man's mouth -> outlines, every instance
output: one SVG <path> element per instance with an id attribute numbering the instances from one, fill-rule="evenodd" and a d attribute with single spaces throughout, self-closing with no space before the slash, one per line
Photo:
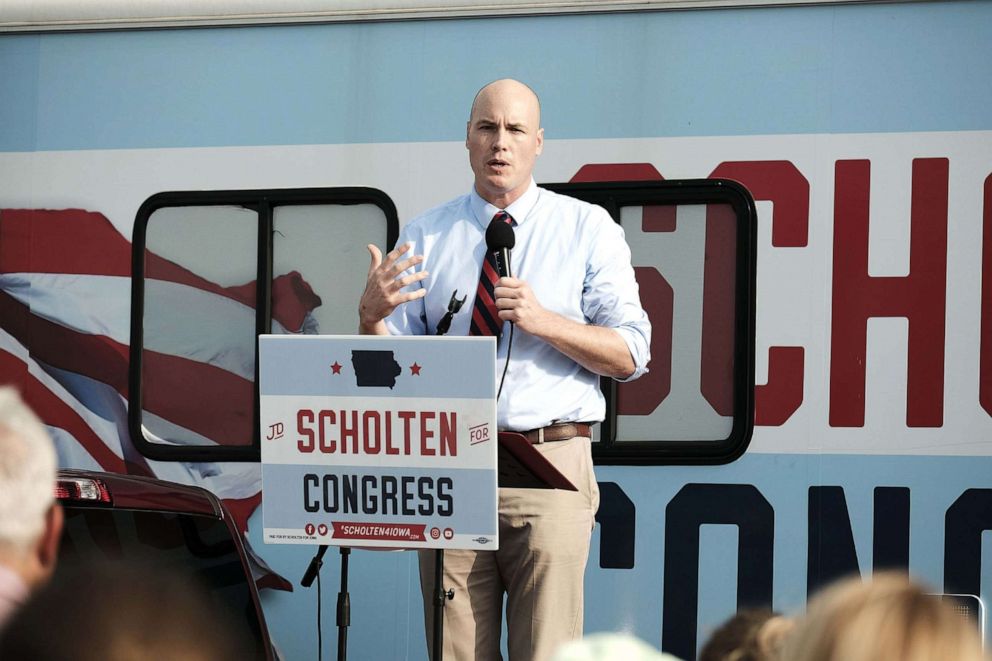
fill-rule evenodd
<path id="1" fill-rule="evenodd" d="M 499 159 L 492 159 L 486 163 L 491 167 L 498 169 L 500 169 L 509 165 L 507 162 Z"/>

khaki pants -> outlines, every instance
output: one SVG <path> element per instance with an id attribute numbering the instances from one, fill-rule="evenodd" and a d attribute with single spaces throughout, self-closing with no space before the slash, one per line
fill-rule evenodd
<path id="1" fill-rule="evenodd" d="M 445 661 L 501 660 L 500 643 L 503 596 L 506 592 L 509 661 L 546 661 L 562 643 L 582 637 L 583 613 L 583 580 L 599 493 L 592 465 L 590 439 L 578 437 L 565 441 L 551 442 L 534 446 L 580 490 L 576 492 L 545 489 L 499 489 L 499 551 L 452 550 L 444 552 L 444 590 L 454 589 L 454 598 L 445 604 L 443 654 Z M 433 644 L 433 595 L 435 551 L 420 551 L 420 571 L 429 651 Z"/>

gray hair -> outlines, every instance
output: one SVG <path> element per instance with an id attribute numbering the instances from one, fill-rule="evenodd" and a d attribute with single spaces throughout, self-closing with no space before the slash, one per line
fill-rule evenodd
<path id="1" fill-rule="evenodd" d="M 0 387 L 0 548 L 26 549 L 37 540 L 44 530 L 46 515 L 54 500 L 57 460 L 52 440 L 43 424 L 12 387 Z"/>

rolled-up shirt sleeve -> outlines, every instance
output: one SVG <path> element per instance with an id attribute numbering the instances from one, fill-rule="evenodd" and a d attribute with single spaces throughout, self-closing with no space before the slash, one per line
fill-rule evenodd
<path id="1" fill-rule="evenodd" d="M 634 380 L 648 371 L 647 366 L 650 359 L 651 326 L 648 317 L 641 304 L 638 287 L 631 261 L 630 249 L 625 240 L 622 228 L 609 217 L 605 210 L 596 207 L 596 219 L 591 224 L 589 252 L 582 296 L 582 309 L 587 321 L 592 324 L 613 329 L 621 336 L 628 348 L 635 367 L 633 373 L 626 378 L 617 380 L 623 382 Z"/>

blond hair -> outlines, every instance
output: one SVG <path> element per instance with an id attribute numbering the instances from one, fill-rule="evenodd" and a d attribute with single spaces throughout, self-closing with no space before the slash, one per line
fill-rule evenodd
<path id="1" fill-rule="evenodd" d="M 931 661 L 947 659 L 958 661 L 979 661 L 985 658 L 976 624 L 933 595 L 928 594 L 904 575 L 895 573 L 881 573 L 865 583 L 858 577 L 841 581 L 826 589 L 811 602 L 806 615 L 784 642 L 781 659 L 791 661 Z"/>

